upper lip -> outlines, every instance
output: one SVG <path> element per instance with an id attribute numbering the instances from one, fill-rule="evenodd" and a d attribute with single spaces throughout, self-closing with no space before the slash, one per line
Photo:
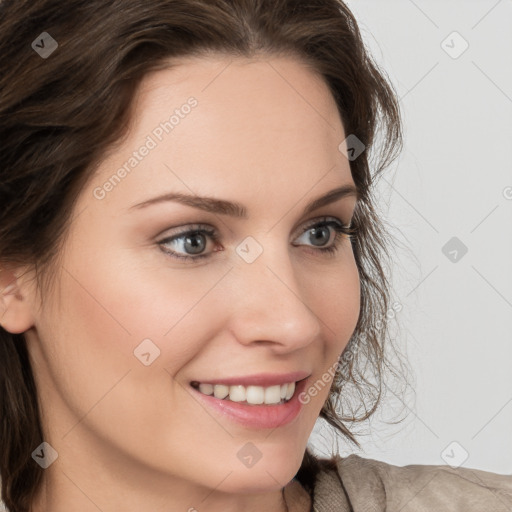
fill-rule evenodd
<path id="1" fill-rule="evenodd" d="M 197 382 L 203 384 L 209 384 L 213 385 L 220 384 L 230 385 L 257 386 L 267 387 L 275 385 L 282 385 L 286 383 L 296 382 L 306 378 L 312 373 L 303 371 L 296 371 L 284 374 L 276 374 L 264 373 L 247 376 L 233 377 L 225 377 L 217 379 L 208 379 L 194 380 L 191 382 Z"/>

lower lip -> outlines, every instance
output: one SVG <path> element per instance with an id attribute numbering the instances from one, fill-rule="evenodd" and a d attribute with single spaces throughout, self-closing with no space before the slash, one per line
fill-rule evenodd
<path id="1" fill-rule="evenodd" d="M 212 395 L 206 395 L 191 386 L 190 387 L 198 396 L 203 402 L 216 411 L 236 422 L 250 428 L 267 429 L 271 429 L 286 425 L 292 422 L 299 414 L 303 405 L 299 400 L 299 395 L 305 388 L 308 379 L 304 379 L 296 384 L 295 391 L 291 399 L 282 404 L 264 405 L 250 405 L 228 400 L 217 399 Z"/>

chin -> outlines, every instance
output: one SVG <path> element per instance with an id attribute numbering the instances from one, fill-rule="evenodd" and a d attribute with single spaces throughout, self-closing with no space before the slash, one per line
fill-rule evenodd
<path id="1" fill-rule="evenodd" d="M 300 467 L 302 456 L 298 462 L 288 453 L 288 455 L 273 458 L 269 455 L 265 461 L 261 458 L 255 465 L 250 468 L 241 468 L 234 471 L 229 478 L 230 482 L 237 485 L 239 491 L 250 492 L 266 492 L 280 489 L 286 485 L 294 478 Z"/>

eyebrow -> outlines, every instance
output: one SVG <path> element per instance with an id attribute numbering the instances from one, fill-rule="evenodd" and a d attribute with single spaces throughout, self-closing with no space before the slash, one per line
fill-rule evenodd
<path id="1" fill-rule="evenodd" d="M 219 199 L 207 196 L 202 196 L 190 195 L 177 192 L 172 192 L 161 195 L 131 206 L 128 210 L 138 210 L 146 207 L 164 202 L 173 201 L 208 212 L 246 219 L 248 218 L 247 209 L 240 203 Z M 332 190 L 308 203 L 303 212 L 304 216 L 322 207 L 332 203 L 344 197 L 353 196 L 360 200 L 360 195 L 358 190 L 353 184 L 347 184 Z"/>

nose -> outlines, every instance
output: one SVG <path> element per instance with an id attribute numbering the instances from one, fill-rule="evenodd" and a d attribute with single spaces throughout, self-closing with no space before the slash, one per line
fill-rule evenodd
<path id="1" fill-rule="evenodd" d="M 265 344 L 271 346 L 274 351 L 285 353 L 306 347 L 317 339 L 325 326 L 321 319 L 321 305 L 308 303 L 308 289 L 314 285 L 311 275 L 306 278 L 298 273 L 299 269 L 294 267 L 286 248 L 272 251 L 265 249 L 259 257 L 250 264 L 240 259 L 231 273 L 233 290 L 231 296 L 233 305 L 230 309 L 230 331 L 238 342 L 246 345 L 255 344 Z"/>

